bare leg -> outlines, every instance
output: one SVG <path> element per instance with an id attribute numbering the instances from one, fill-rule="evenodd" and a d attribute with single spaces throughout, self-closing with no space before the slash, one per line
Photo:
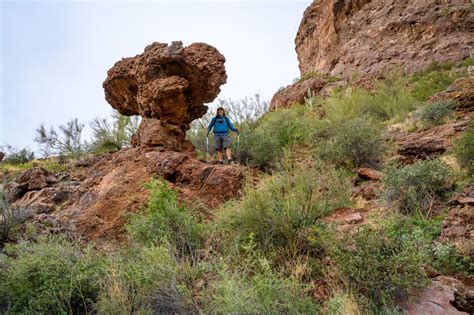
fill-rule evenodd
<path id="1" fill-rule="evenodd" d="M 226 155 L 228 160 L 231 160 L 232 159 L 231 154 L 231 148 L 229 147 L 230 148 L 226 148 Z"/>
<path id="2" fill-rule="evenodd" d="M 222 150 L 217 150 L 217 152 L 218 160 L 221 161 L 223 160 L 223 154 Z"/>

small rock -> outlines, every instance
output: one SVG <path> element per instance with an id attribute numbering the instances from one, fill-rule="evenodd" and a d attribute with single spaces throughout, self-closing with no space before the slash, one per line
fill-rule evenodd
<path id="1" fill-rule="evenodd" d="M 456 200 L 461 204 L 465 204 L 474 205 L 474 197 L 460 197 Z"/>
<path id="2" fill-rule="evenodd" d="M 355 213 L 350 214 L 343 220 L 348 224 L 354 224 L 359 223 L 363 221 L 363 218 L 361 214 L 357 212 Z"/>
<path id="3" fill-rule="evenodd" d="M 367 179 L 375 180 L 379 180 L 383 177 L 383 173 L 380 172 L 376 170 L 369 168 L 363 167 L 356 170 L 356 171 L 360 178 Z"/>

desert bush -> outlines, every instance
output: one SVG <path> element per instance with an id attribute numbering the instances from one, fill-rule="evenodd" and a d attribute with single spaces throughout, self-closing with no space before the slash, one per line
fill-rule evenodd
<path id="1" fill-rule="evenodd" d="M 45 156 L 49 156 L 53 154 L 69 157 L 76 157 L 80 156 L 86 152 L 88 148 L 88 143 L 82 140 L 82 133 L 84 128 L 84 124 L 80 123 L 77 118 L 69 120 L 66 124 L 59 126 L 59 134 L 53 126 L 48 130 L 43 124 L 38 128 L 36 129 L 37 137 L 33 140 L 39 144 L 44 155 Z"/>
<path id="2" fill-rule="evenodd" d="M 331 257 L 340 271 L 346 285 L 350 290 L 367 299 L 378 309 L 395 306 L 396 302 L 406 298 L 413 288 L 421 288 L 427 284 L 427 278 L 421 266 L 427 261 L 428 257 L 426 240 L 421 230 L 414 230 L 409 234 L 405 234 L 401 237 L 397 237 L 388 231 L 394 227 L 382 226 L 376 227 L 363 226 L 355 235 L 346 236 L 342 241 L 336 243 L 332 250 Z"/>
<path id="3" fill-rule="evenodd" d="M 412 75 L 409 80 L 409 86 L 412 91 L 411 93 L 417 101 L 425 102 L 431 96 L 446 89 L 458 78 L 464 74 L 454 71 L 450 71 L 452 66 L 452 65 L 436 63 L 433 63 L 423 71 L 418 72 Z"/>
<path id="4" fill-rule="evenodd" d="M 451 177 L 451 169 L 444 162 L 438 159 L 432 160 L 420 160 L 411 165 L 409 165 L 398 168 L 392 165 L 388 167 L 383 178 L 384 189 L 384 197 L 387 203 L 391 204 L 395 204 L 398 209 L 404 213 L 419 213 L 428 216 L 434 201 L 445 196 Z"/>
<path id="5" fill-rule="evenodd" d="M 454 144 L 454 152 L 459 163 L 463 167 L 467 169 L 470 176 L 474 176 L 474 120 L 470 122 L 470 123 L 467 129 L 463 134 Z"/>
<path id="6" fill-rule="evenodd" d="M 267 314 L 294 313 L 317 313 L 319 307 L 310 299 L 310 285 L 299 283 L 294 277 L 282 276 L 271 269 L 271 262 L 264 257 L 256 247 L 252 234 L 245 243 L 241 244 L 241 254 L 237 260 L 230 257 L 222 257 L 217 265 L 213 265 L 216 270 L 212 273 L 216 275 L 206 291 L 204 304 L 206 313 L 235 313 L 258 314 L 263 313 Z"/>
<path id="7" fill-rule="evenodd" d="M 126 228 L 133 242 L 144 245 L 169 245 L 177 251 L 177 255 L 182 258 L 189 256 L 194 259 L 197 251 L 201 247 L 203 240 L 204 227 L 186 206 L 179 204 L 177 194 L 166 182 L 161 182 L 153 180 L 145 186 L 150 192 L 148 205 L 144 210 L 136 214 L 132 214 Z"/>
<path id="8" fill-rule="evenodd" d="M 0 151 L 4 151 L 5 155 L 5 156 L 2 162 L 14 165 L 23 164 L 28 162 L 34 159 L 35 155 L 33 151 L 27 148 L 20 149 L 8 145 L 4 147 L 0 147 Z"/>
<path id="9" fill-rule="evenodd" d="M 246 242 L 251 235 L 255 240 L 256 248 L 270 256 L 274 253 L 278 253 L 280 259 L 290 258 L 311 253 L 316 254 L 322 250 L 322 244 L 318 241 L 325 230 L 324 224 L 320 223 L 321 218 L 329 214 L 334 209 L 348 204 L 348 200 L 350 193 L 350 180 L 346 173 L 328 166 L 317 165 L 312 169 L 299 168 L 290 173 L 280 173 L 264 179 L 257 188 L 247 187 L 241 201 L 234 201 L 229 203 L 217 213 L 216 226 L 215 230 L 221 233 L 224 244 L 241 244 Z"/>
<path id="10" fill-rule="evenodd" d="M 171 253 L 167 248 L 160 246 L 144 246 L 121 251 L 111 255 L 108 260 L 108 267 L 105 272 L 105 276 L 100 279 L 100 289 L 96 309 L 100 314 L 139 314 L 164 313 L 168 314 L 175 313 L 193 313 L 197 310 L 192 308 L 192 303 L 186 298 L 176 278 L 179 266 Z"/>
<path id="11" fill-rule="evenodd" d="M 442 124 L 447 118 L 452 115 L 453 111 L 453 106 L 452 102 L 446 101 L 438 101 L 433 103 L 428 103 L 421 107 L 416 113 L 417 119 L 421 122 L 424 127 L 434 126 Z"/>
<path id="12" fill-rule="evenodd" d="M 375 119 L 383 121 L 395 119 L 402 119 L 411 111 L 416 108 L 417 103 L 416 99 L 412 96 L 409 89 L 407 89 L 407 79 L 394 72 L 384 80 L 375 82 L 373 90 L 369 91 L 358 87 L 349 87 L 340 91 L 339 93 L 335 93 L 326 99 L 322 104 L 328 120 L 336 124 L 344 121 L 362 116 L 369 116 Z"/>
<path id="13" fill-rule="evenodd" d="M 10 240 L 11 233 L 14 228 L 19 222 L 19 215 L 17 210 L 11 206 L 6 197 L 6 193 L 3 188 L 5 184 L 5 180 L 2 185 L 1 183 L 0 190 L 0 246 Z"/>
<path id="14" fill-rule="evenodd" d="M 335 315 L 344 315 L 348 314 L 355 315 L 359 315 L 363 314 L 364 309 L 358 302 L 359 298 L 349 293 L 341 293 L 336 294 L 330 298 L 327 302 L 327 307 L 326 314 Z"/>
<path id="15" fill-rule="evenodd" d="M 464 255 L 458 250 L 454 244 L 445 244 L 437 242 L 433 245 L 432 253 L 433 257 L 431 261 L 431 265 L 440 273 L 449 275 L 460 274 L 468 275 L 474 273 L 474 263 L 470 257 Z"/>
<path id="16" fill-rule="evenodd" d="M 318 147 L 316 155 L 324 160 L 332 161 L 337 165 L 345 165 L 350 167 L 369 166 L 376 166 L 383 156 L 385 152 L 386 148 L 382 135 L 382 129 L 372 120 L 367 117 L 359 117 L 344 123 L 334 131 L 334 136 L 327 142 L 323 145 Z"/>
<path id="17" fill-rule="evenodd" d="M 22 241 L 14 245 L 6 245 L 6 255 L 0 255 L 0 303 L 1 311 L 16 313 L 84 313 L 91 312 L 99 290 L 98 280 L 101 276 L 104 265 L 104 259 L 95 253 L 91 247 L 82 247 L 62 237 L 44 237 L 39 239 L 37 243 Z"/>
<path id="18" fill-rule="evenodd" d="M 273 137 L 268 136 L 266 133 L 248 128 L 249 127 L 242 127 L 241 131 L 240 142 L 234 141 L 232 147 L 234 158 L 240 163 L 245 165 L 257 167 L 263 170 L 268 170 L 274 168 L 282 154 L 282 149 L 279 145 L 277 140 Z"/>
<path id="19" fill-rule="evenodd" d="M 97 154 L 115 151 L 130 145 L 132 135 L 137 131 L 140 120 L 139 116 L 126 116 L 119 113 L 118 111 L 114 110 L 111 116 L 112 118 L 112 123 L 105 119 L 96 118 L 89 123 L 93 131 L 93 135 L 90 149 L 92 152 Z"/>

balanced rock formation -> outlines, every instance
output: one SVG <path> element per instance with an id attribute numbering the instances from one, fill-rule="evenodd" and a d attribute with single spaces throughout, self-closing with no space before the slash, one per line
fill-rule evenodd
<path id="1" fill-rule="evenodd" d="M 471 0 L 455 0 L 451 1 L 437 0 L 319 0 L 314 2 L 306 9 L 295 40 L 301 75 L 312 71 L 348 77 L 355 72 L 374 74 L 380 74 L 390 66 L 401 66 L 408 72 L 419 70 L 434 62 L 459 61 L 469 56 L 474 45 L 474 13 L 471 8 Z"/>
<path id="2" fill-rule="evenodd" d="M 115 64 L 108 72 L 108 76 L 103 85 L 105 92 L 106 100 L 123 115 L 139 115 L 145 118 L 139 131 L 134 139 L 134 145 L 147 146 L 161 146 L 167 149 L 179 151 L 192 149 L 192 145 L 185 141 L 185 135 L 190 126 L 191 122 L 205 114 L 208 108 L 204 103 L 212 102 L 220 91 L 220 86 L 226 82 L 227 77 L 224 66 L 225 58 L 218 50 L 211 46 L 203 43 L 195 43 L 187 47 L 183 47 L 182 42 L 176 41 L 170 45 L 163 43 L 154 43 L 146 47 L 143 53 L 134 57 L 123 59 Z"/>

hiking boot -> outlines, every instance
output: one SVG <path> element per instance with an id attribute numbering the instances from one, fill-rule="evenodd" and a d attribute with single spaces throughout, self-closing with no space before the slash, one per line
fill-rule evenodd
<path id="1" fill-rule="evenodd" d="M 219 163 L 217 164 L 219 164 L 223 165 L 224 163 L 224 161 L 222 160 L 217 162 Z"/>
<path id="2" fill-rule="evenodd" d="M 229 159 L 231 160 L 228 160 L 228 164 L 230 165 L 235 163 L 233 159 Z"/>

